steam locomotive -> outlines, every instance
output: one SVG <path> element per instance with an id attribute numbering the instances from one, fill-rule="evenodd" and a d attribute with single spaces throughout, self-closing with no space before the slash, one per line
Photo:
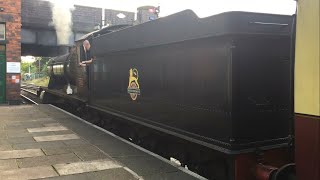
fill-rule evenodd
<path id="1" fill-rule="evenodd" d="M 190 9 L 170 16 L 134 26 L 123 25 L 107 27 L 86 35 L 77 41 L 69 54 L 54 58 L 48 64 L 50 79 L 48 88 L 43 88 L 42 98 L 45 103 L 72 104 L 68 106 L 88 120 L 107 128 L 112 126 L 112 119 L 123 123 L 113 129 L 120 131 L 123 127 L 127 137 L 139 144 L 154 144 L 156 152 L 164 152 L 167 157 L 175 157 L 190 168 L 211 179 L 230 180 L 272 179 L 276 180 L 293 178 L 294 168 L 292 154 L 293 124 L 293 61 L 290 57 L 291 50 L 292 16 L 242 12 L 228 12 L 205 18 L 198 18 Z M 84 40 L 90 40 L 94 62 L 90 67 L 90 74 L 86 77 L 85 68 L 79 66 L 80 58 L 80 49 Z M 156 145 L 161 142 L 167 142 L 165 149 Z M 150 134 L 159 136 L 153 136 L 150 140 Z M 208 168 L 202 168 L 206 163 Z"/>

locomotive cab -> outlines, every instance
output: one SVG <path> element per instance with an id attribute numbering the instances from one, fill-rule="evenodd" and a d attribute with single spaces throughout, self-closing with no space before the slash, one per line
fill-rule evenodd
<path id="1" fill-rule="evenodd" d="M 48 86 L 49 89 L 61 90 L 65 90 L 65 93 L 69 94 L 73 94 L 75 88 L 75 84 L 73 68 L 73 60 L 75 57 L 74 48 L 72 48 L 69 53 L 61 56 L 50 59 L 48 63 L 48 73 L 50 77 L 50 80 Z"/>
<path id="2" fill-rule="evenodd" d="M 104 34 L 110 33 L 124 28 L 129 27 L 129 25 L 118 25 L 104 28 L 100 30 L 89 33 L 83 36 L 76 41 L 74 47 L 70 48 L 70 52 L 67 54 L 52 58 L 48 64 L 48 73 L 50 77 L 50 81 L 49 82 L 47 91 L 52 90 L 51 93 L 57 92 L 61 95 L 68 95 L 75 96 L 85 101 L 87 101 L 89 93 L 90 85 L 90 74 L 85 73 L 88 69 L 85 67 L 78 66 L 81 61 L 80 57 L 81 49 L 85 40 L 88 40 L 93 47 L 92 39 L 95 37 L 98 37 Z M 90 70 L 92 67 L 92 65 L 89 65 Z M 52 101 L 52 99 L 48 102 Z"/>

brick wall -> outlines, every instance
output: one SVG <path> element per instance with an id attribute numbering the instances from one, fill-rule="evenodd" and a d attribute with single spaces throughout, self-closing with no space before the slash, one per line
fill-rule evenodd
<path id="1" fill-rule="evenodd" d="M 150 10 L 148 9 L 155 8 L 154 6 L 143 6 L 136 9 L 138 10 L 137 17 L 137 21 L 134 23 L 138 24 L 147 22 L 151 20 L 157 19 L 158 17 L 159 16 L 154 13 L 148 11 Z"/>
<path id="2" fill-rule="evenodd" d="M 42 0 L 22 0 L 22 8 L 21 12 L 23 29 L 24 28 L 38 29 L 55 30 L 51 23 L 52 21 L 52 16 L 51 5 L 48 1 Z M 75 5 L 75 9 L 72 12 L 73 28 L 72 28 L 74 32 L 82 32 L 87 33 L 93 31 L 96 24 L 101 23 L 102 15 L 102 9 L 100 8 L 89 7 L 83 6 Z"/>
<path id="3" fill-rule="evenodd" d="M 0 0 L 0 7 L 5 8 L 0 14 L 0 22 L 1 22 L 6 24 L 6 58 L 7 62 L 21 62 L 21 0 Z M 15 103 L 20 101 L 20 74 L 6 74 L 6 98 L 9 103 Z"/>
<path id="4" fill-rule="evenodd" d="M 102 10 L 101 8 L 87 7 L 83 6 L 75 5 L 75 9 L 72 13 L 73 25 L 73 30 L 77 32 L 82 32 L 87 33 L 93 31 L 95 26 L 98 24 L 100 24 L 102 19 Z"/>
<path id="5" fill-rule="evenodd" d="M 21 0 L 21 8 L 22 26 L 25 27 L 30 28 L 48 29 L 53 30 L 54 28 L 53 26 L 49 26 L 50 22 L 52 22 L 52 14 L 50 4 L 48 1 L 40 0 Z"/>
<path id="6" fill-rule="evenodd" d="M 119 11 L 115 10 L 105 9 L 105 24 L 114 25 L 128 24 L 132 25 L 134 23 L 134 19 L 135 13 L 131 12 L 123 11 Z M 122 18 L 117 17 L 118 13 L 119 14 L 121 13 L 125 15 L 125 18 L 120 19 Z"/>

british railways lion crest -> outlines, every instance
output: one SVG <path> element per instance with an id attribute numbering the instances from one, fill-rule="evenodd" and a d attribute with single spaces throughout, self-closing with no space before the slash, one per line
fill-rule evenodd
<path id="1" fill-rule="evenodd" d="M 138 72 L 138 70 L 134 68 L 131 68 L 129 71 L 129 82 L 127 91 L 129 94 L 131 98 L 131 99 L 135 101 L 137 98 L 139 94 L 140 96 L 140 86 L 138 82 L 139 77 Z"/>

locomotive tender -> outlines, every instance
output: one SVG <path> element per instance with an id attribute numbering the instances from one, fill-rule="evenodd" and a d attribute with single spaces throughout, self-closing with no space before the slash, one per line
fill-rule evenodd
<path id="1" fill-rule="evenodd" d="M 170 16 L 134 26 L 120 26 L 108 27 L 85 36 L 78 41 L 69 54 L 52 59 L 48 65 L 51 77 L 48 88 L 44 88 L 43 100 L 48 103 L 57 102 L 62 99 L 77 101 L 76 108 L 81 111 L 86 108 L 108 113 L 115 117 L 146 128 L 181 139 L 186 143 L 209 149 L 218 164 L 213 165 L 217 170 L 211 169 L 210 179 L 242 180 L 279 178 L 285 170 L 287 175 L 292 166 L 286 164 L 290 163 L 290 149 L 293 133 L 292 122 L 293 114 L 292 102 L 293 63 L 290 56 L 292 16 L 242 12 L 228 12 L 201 19 L 200 20 L 190 9 Z M 88 78 L 83 67 L 79 67 L 79 49 L 85 39 L 91 42 L 91 52 L 95 58 L 94 62 L 90 67 L 90 73 Z M 197 153 L 195 148 L 188 153 Z"/>

